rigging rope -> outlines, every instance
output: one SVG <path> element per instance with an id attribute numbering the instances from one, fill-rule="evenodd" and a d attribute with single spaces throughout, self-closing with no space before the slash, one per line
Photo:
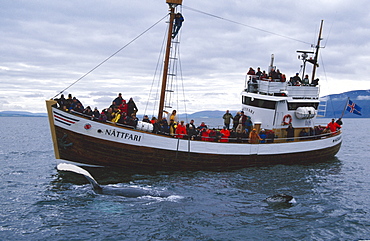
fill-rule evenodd
<path id="1" fill-rule="evenodd" d="M 208 13 L 198 10 L 186 6 L 182 6 L 186 9 L 196 12 L 206 15 L 216 18 L 226 21 L 236 24 L 246 27 L 247 27 L 260 31 L 274 35 L 288 39 L 299 42 L 311 45 L 313 43 L 308 43 L 308 42 L 293 38 L 283 35 L 266 30 L 242 23 L 234 21 L 234 20 L 227 19 L 213 14 Z"/>
<path id="2" fill-rule="evenodd" d="M 82 79 L 88 75 L 106 62 L 120 52 L 125 48 L 138 39 L 143 35 L 154 27 L 169 15 L 167 14 L 159 20 L 148 28 L 133 39 L 125 45 L 111 55 L 93 68 L 89 71 L 74 82 L 64 89 L 57 94 L 51 99 L 53 99 L 74 85 Z"/>
<path id="3" fill-rule="evenodd" d="M 147 103 L 144 110 L 144 114 L 146 114 L 148 106 L 152 93 L 156 78 L 157 78 L 157 72 L 163 69 L 163 59 L 164 55 L 163 54 L 165 48 L 166 38 L 167 40 L 168 27 L 165 29 L 165 33 L 162 42 L 161 49 L 159 53 L 156 68 L 153 77 L 152 83 L 148 96 Z M 154 106 L 158 105 L 156 103 L 159 98 L 159 95 L 158 90 L 154 99 L 155 101 Z M 157 81 L 157 90 L 160 88 L 160 81 L 161 80 Z M 152 112 L 153 110 L 152 116 L 154 116 L 154 113 L 155 109 L 153 108 Z"/>
<path id="4" fill-rule="evenodd" d="M 186 121 L 186 123 L 189 123 L 188 118 L 186 103 L 184 83 L 184 81 L 182 73 L 182 68 L 180 56 L 180 50 L 179 52 L 179 65 L 180 75 L 182 87 L 183 95 L 184 105 L 184 109 Z"/>

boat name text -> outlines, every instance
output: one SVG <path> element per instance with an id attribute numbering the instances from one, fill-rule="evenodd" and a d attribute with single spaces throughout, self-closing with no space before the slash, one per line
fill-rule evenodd
<path id="1" fill-rule="evenodd" d="M 251 109 L 244 107 L 243 110 L 248 112 L 252 114 L 254 114 L 254 111 Z"/>
<path id="2" fill-rule="evenodd" d="M 338 138 L 333 139 L 333 142 L 337 142 L 341 140 L 341 137 L 336 137 Z"/>
<path id="3" fill-rule="evenodd" d="M 123 132 L 121 131 L 116 130 L 112 130 L 106 129 L 105 131 L 105 135 L 113 136 L 124 139 L 140 142 L 141 140 L 141 136 Z"/>

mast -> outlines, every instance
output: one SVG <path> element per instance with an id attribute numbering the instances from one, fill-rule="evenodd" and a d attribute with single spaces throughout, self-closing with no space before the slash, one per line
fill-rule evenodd
<path id="1" fill-rule="evenodd" d="M 320 46 L 320 42 L 322 39 L 321 37 L 323 25 L 323 20 L 321 20 L 321 24 L 319 33 L 317 45 L 316 46 L 316 50 L 313 62 L 312 78 L 311 82 L 312 84 L 312 82 L 315 78 L 316 69 L 318 64 L 317 65 L 318 59 L 318 55 Z"/>
<path id="2" fill-rule="evenodd" d="M 165 2 L 169 4 L 170 17 L 168 31 L 166 50 L 165 54 L 164 65 L 162 80 L 162 85 L 161 89 L 159 107 L 158 116 L 158 120 L 162 120 L 163 114 L 166 87 L 168 74 L 169 62 L 170 54 L 171 50 L 172 34 L 175 15 L 175 9 L 178 5 L 182 5 L 182 0 L 165 0 L 167 1 Z"/>

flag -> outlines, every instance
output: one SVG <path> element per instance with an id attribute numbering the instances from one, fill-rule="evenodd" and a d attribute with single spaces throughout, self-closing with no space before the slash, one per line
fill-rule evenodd
<path id="1" fill-rule="evenodd" d="M 348 101 L 346 109 L 348 111 L 351 113 L 357 114 L 358 115 L 362 115 L 361 112 L 361 110 L 362 108 L 354 103 L 353 101 L 349 100 Z"/>

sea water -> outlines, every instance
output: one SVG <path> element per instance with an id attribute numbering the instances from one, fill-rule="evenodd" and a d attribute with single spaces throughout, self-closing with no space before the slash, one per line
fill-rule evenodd
<path id="1" fill-rule="evenodd" d="M 55 166 L 63 161 L 54 158 L 47 118 L 43 117 L 20 118 L 1 117 L 0 138 L 0 240 L 353 240 L 370 239 L 370 180 L 369 130 L 368 119 L 344 119 L 342 148 L 335 158 L 321 162 L 292 165 L 274 165 L 259 167 L 252 167 L 221 172 L 200 171 L 186 172 L 160 172 L 144 173 L 136 171 L 105 168 L 86 168 L 101 185 L 132 186 L 168 191 L 175 194 L 167 198 L 158 198 L 148 197 L 134 198 L 100 195 L 94 193 L 84 177 L 73 173 L 58 173 Z M 296 203 L 292 205 L 270 205 L 263 200 L 279 192 L 294 196 Z M 218 123 L 222 126 L 222 118 Z"/>

